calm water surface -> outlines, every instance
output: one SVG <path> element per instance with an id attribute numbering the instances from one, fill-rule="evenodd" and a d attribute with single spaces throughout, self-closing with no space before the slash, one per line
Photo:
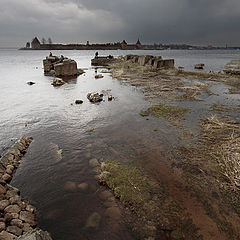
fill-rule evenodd
<path id="1" fill-rule="evenodd" d="M 12 184 L 18 187 L 24 196 L 32 202 L 38 209 L 38 218 L 39 226 L 49 231 L 56 240 L 66 239 L 70 240 L 85 239 L 134 239 L 121 224 L 113 231 L 113 223 L 104 217 L 105 205 L 99 194 L 103 189 L 98 186 L 94 173 L 89 165 L 89 160 L 96 157 L 99 161 L 110 160 L 116 160 L 129 164 L 140 158 L 143 152 L 153 148 L 160 148 L 167 149 L 179 141 L 175 137 L 175 129 L 168 126 L 160 119 L 147 121 L 140 117 L 138 113 L 149 105 L 144 99 L 140 91 L 135 88 L 121 85 L 119 81 L 111 78 L 110 74 L 104 73 L 104 79 L 94 79 L 95 69 L 90 66 L 90 60 L 94 55 L 94 51 L 53 51 L 53 55 L 64 55 L 76 60 L 79 68 L 86 68 L 86 73 L 60 87 L 55 88 L 51 85 L 52 77 L 43 76 L 42 61 L 49 53 L 48 51 L 32 51 L 0 50 L 0 81 L 1 85 L 0 108 L 0 148 L 2 154 L 11 145 L 13 140 L 25 134 L 34 138 L 27 154 L 15 175 Z M 205 63 L 207 70 L 220 71 L 228 61 L 239 58 L 239 51 L 99 51 L 100 55 L 112 55 L 117 56 L 131 53 L 142 54 L 160 55 L 166 58 L 174 58 L 177 66 L 183 66 L 188 70 L 192 70 L 195 63 Z M 106 101 L 99 104 L 91 104 L 86 97 L 88 92 L 96 91 L 100 92 L 107 89 L 116 99 L 111 102 Z M 98 212 L 102 217 L 98 232 L 86 232 L 84 228 L 86 220 L 93 212 Z M 68 190 L 64 187 L 68 181 L 78 183 L 88 183 L 87 191 Z M 85 102 L 81 105 L 74 105 L 75 99 L 81 99 Z M 158 126 L 161 122 L 161 128 L 155 135 L 152 130 Z M 26 85 L 29 80 L 37 83 L 32 86 Z M 93 132 L 88 131 L 89 127 L 94 128 Z M 97 69 L 98 73 L 103 69 Z"/>

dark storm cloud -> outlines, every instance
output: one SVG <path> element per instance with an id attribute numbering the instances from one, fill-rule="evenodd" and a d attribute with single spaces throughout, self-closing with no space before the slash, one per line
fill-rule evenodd
<path id="1" fill-rule="evenodd" d="M 51 36 L 55 42 L 85 42 L 89 40 L 93 42 L 119 41 L 125 39 L 129 42 L 135 42 L 138 37 L 144 42 L 162 42 L 202 44 L 227 44 L 240 45 L 240 34 L 239 30 L 240 14 L 240 0 L 164 0 L 98 0 L 27 0 L 23 1 L 15 0 L 0 0 L 0 46 L 9 45 L 21 45 L 34 36 L 45 37 Z"/>

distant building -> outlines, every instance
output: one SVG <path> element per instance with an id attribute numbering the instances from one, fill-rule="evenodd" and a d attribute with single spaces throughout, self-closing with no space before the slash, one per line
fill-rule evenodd
<path id="1" fill-rule="evenodd" d="M 31 48 L 36 49 L 40 48 L 41 43 L 40 42 L 36 36 L 32 41 L 31 44 Z"/>
<path id="2" fill-rule="evenodd" d="M 138 49 L 142 47 L 142 45 L 139 39 L 138 40 L 136 43 L 136 46 Z"/>

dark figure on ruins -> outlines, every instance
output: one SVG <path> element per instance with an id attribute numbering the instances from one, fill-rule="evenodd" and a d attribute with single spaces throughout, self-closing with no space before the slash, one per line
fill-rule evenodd
<path id="1" fill-rule="evenodd" d="M 98 56 L 98 52 L 95 53 L 95 58 L 99 57 Z"/>

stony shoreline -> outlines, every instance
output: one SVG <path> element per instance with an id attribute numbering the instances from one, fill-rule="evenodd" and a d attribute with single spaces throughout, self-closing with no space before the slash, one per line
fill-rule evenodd
<path id="1" fill-rule="evenodd" d="M 31 232 L 32 236 L 36 233 L 32 231 L 37 228 L 36 215 L 36 209 L 26 200 L 20 195 L 20 190 L 10 185 L 13 175 L 16 170 L 20 164 L 22 157 L 23 157 L 32 141 L 32 138 L 24 136 L 19 140 L 1 157 L 0 162 L 0 240 L 7 240 L 14 239 L 22 235 L 27 234 L 29 235 L 29 231 Z"/>

